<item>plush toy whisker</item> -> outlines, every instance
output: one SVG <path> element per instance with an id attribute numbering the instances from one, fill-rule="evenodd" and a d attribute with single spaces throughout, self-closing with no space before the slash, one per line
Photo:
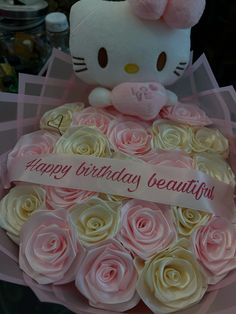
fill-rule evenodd
<path id="1" fill-rule="evenodd" d="M 179 76 L 177 77 L 181 76 L 181 73 L 178 73 L 185 70 L 187 63 L 188 62 L 179 62 L 179 63 L 176 67 L 173 73 L 177 76 Z"/>
<path id="2" fill-rule="evenodd" d="M 75 72 L 80 73 L 78 72 L 83 72 L 88 70 L 87 65 L 85 61 L 85 58 L 81 57 L 77 57 L 73 56 L 72 59 L 73 64 L 75 68 Z M 77 67 L 84 67 L 81 69 L 79 68 L 78 70 Z M 81 62 L 78 62 L 79 61 Z"/>
<path id="3" fill-rule="evenodd" d="M 77 63 L 73 62 L 74 65 L 77 66 L 86 65 L 86 63 Z"/>
<path id="4" fill-rule="evenodd" d="M 177 77 L 181 76 L 181 74 L 175 70 L 173 73 L 177 76 L 179 76 Z"/>
<path id="5" fill-rule="evenodd" d="M 184 70 L 185 68 L 178 66 L 175 68 L 179 70 Z"/>
<path id="6" fill-rule="evenodd" d="M 75 70 L 75 72 L 80 73 L 78 72 L 83 72 L 88 70 L 87 66 L 86 68 Z"/>
<path id="7" fill-rule="evenodd" d="M 78 60 L 85 61 L 85 58 L 79 57 L 72 56 L 74 57 L 71 58 Z"/>

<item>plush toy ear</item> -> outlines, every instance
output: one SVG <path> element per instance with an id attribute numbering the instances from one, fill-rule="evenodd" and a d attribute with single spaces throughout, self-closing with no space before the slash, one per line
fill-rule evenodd
<path id="1" fill-rule="evenodd" d="M 173 28 L 179 28 L 181 29 L 186 28 L 190 28 L 196 24 L 197 24 L 203 13 L 205 6 L 206 0 L 128 0 L 134 13 L 139 17 L 143 19 L 156 20 L 160 19 L 162 17 L 166 23 L 168 25 Z"/>
<path id="2" fill-rule="evenodd" d="M 143 19 L 152 20 L 158 20 L 164 13 L 168 0 L 128 0 L 134 13 L 139 17 Z"/>
<path id="3" fill-rule="evenodd" d="M 190 28 L 196 24 L 197 24 L 203 13 L 205 8 L 206 1 L 204 0 L 168 0 L 168 3 L 164 13 L 163 16 L 164 21 L 171 27 L 176 28 Z"/>

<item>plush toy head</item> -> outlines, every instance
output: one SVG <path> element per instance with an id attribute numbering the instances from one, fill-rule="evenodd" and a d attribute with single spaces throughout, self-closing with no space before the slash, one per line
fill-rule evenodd
<path id="1" fill-rule="evenodd" d="M 72 6 L 70 18 L 71 33 L 70 34 L 70 48 L 73 59 L 74 70 L 78 77 L 87 83 L 111 88 L 123 82 L 158 82 L 166 86 L 175 82 L 183 73 L 189 61 L 190 49 L 190 28 L 173 28 L 173 24 L 179 24 L 180 27 L 191 26 L 191 16 L 187 19 L 188 23 L 181 25 L 178 16 L 179 10 L 174 14 L 169 2 L 184 2 L 183 0 L 133 0 L 125 1 L 81 0 Z M 157 12 L 158 13 L 150 16 L 150 12 Z M 192 0 L 186 0 L 185 3 L 192 2 Z M 146 6 L 146 12 L 142 5 Z M 164 15 L 165 9 L 168 14 Z M 186 11 L 184 15 L 186 21 Z M 194 0 L 195 3 L 200 0 Z M 165 21 L 172 21 L 169 23 Z"/>

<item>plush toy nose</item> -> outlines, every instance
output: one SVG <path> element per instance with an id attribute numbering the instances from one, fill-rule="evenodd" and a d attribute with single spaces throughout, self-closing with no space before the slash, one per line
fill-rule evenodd
<path id="1" fill-rule="evenodd" d="M 125 72 L 127 72 L 129 74 L 134 74 L 138 72 L 139 72 L 139 66 L 136 64 L 127 64 L 127 66 L 126 64 L 124 68 Z"/>

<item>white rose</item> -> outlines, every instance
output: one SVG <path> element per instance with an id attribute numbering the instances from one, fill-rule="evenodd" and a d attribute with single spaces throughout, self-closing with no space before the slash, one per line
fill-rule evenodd
<path id="1" fill-rule="evenodd" d="M 110 146 L 108 140 L 105 135 L 104 135 L 97 129 L 85 126 L 80 126 L 76 128 L 71 128 L 65 132 L 57 142 L 55 146 L 55 153 L 60 153 L 80 155 L 89 155 L 97 157 L 110 157 L 111 155 Z"/>
<path id="2" fill-rule="evenodd" d="M 70 213 L 71 217 L 73 223 L 77 229 L 78 236 L 80 240 L 85 246 L 89 246 L 96 245 L 106 240 L 114 237 L 117 233 L 120 221 L 120 214 L 119 207 L 120 203 L 105 201 L 99 198 L 95 197 L 82 204 L 78 204 L 70 209 Z"/>
<path id="3" fill-rule="evenodd" d="M 207 290 L 207 281 L 200 269 L 200 267 L 189 248 L 190 246 L 188 242 L 184 240 L 173 247 L 155 256 L 146 262 L 139 276 L 137 284 L 137 290 L 144 303 L 155 313 L 170 313 L 184 309 L 200 301 Z M 136 260 L 136 265 L 139 263 Z"/>
<path id="4" fill-rule="evenodd" d="M 190 146 L 193 152 L 197 153 L 206 152 L 215 153 L 220 155 L 221 157 L 226 158 L 228 157 L 229 149 L 229 144 L 227 139 L 223 136 L 219 130 L 204 127 L 202 128 L 194 128 L 192 129 L 193 133 L 191 140 Z"/>
<path id="5" fill-rule="evenodd" d="M 48 111 L 41 117 L 40 124 L 40 128 L 56 132 L 60 134 L 60 135 L 64 133 L 70 126 L 72 122 L 73 114 L 77 112 L 79 112 L 84 108 L 84 104 L 82 103 L 68 103 L 61 106 L 57 107 L 56 107 Z"/>
<path id="6" fill-rule="evenodd" d="M 176 123 L 163 120 L 158 120 L 153 123 L 152 130 L 153 136 L 152 140 L 151 145 L 154 150 L 181 150 L 189 153 L 191 150 L 189 146 L 190 141 L 191 137 L 191 132 L 189 127 Z"/>
<path id="7" fill-rule="evenodd" d="M 211 215 L 203 211 L 186 208 L 182 208 L 177 206 L 173 206 L 172 209 L 174 214 L 177 230 L 180 236 L 190 236 L 196 228 L 207 223 L 211 216 Z"/>
<path id="8" fill-rule="evenodd" d="M 0 205 L 0 226 L 7 231 L 8 236 L 16 243 L 19 244 L 19 237 L 21 229 L 23 225 L 34 212 L 44 207 L 45 203 L 46 192 L 42 188 L 38 186 L 28 185 L 20 185 L 11 189 L 7 195 L 1 200 Z"/>
<path id="9" fill-rule="evenodd" d="M 236 183 L 235 180 L 235 176 L 231 168 L 227 162 L 218 156 L 214 154 L 215 155 L 208 153 L 203 153 L 199 154 L 196 154 L 193 158 L 194 168 L 205 173 L 210 176 L 218 180 L 231 185 L 234 187 Z"/>

